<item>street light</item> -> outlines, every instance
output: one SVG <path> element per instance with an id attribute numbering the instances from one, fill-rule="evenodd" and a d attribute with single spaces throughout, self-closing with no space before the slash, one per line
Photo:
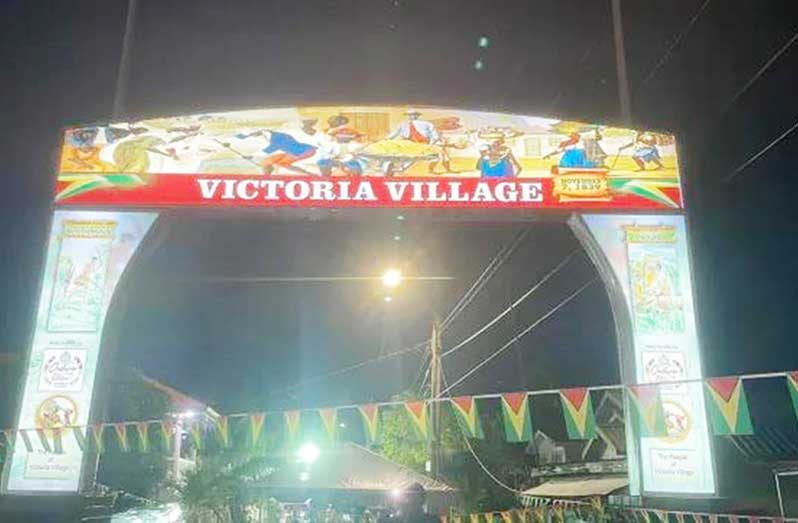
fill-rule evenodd
<path id="1" fill-rule="evenodd" d="M 396 269 L 389 269 L 382 275 L 381 279 L 384 286 L 391 288 L 398 286 L 402 280 L 402 275 L 400 271 Z"/>
<path id="2" fill-rule="evenodd" d="M 306 443 L 301 446 L 298 452 L 298 456 L 300 461 L 304 463 L 309 465 L 316 461 L 319 456 L 320 452 L 318 446 L 313 443 Z"/>

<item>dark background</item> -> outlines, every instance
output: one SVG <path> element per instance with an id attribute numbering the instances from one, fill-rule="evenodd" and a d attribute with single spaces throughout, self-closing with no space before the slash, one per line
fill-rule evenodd
<path id="1" fill-rule="evenodd" d="M 609 123 L 619 123 L 609 6 L 606 1 L 456 1 L 404 0 L 279 1 L 141 0 L 135 25 L 126 118 L 296 104 L 371 103 L 435 105 L 554 116 Z M 795 94 L 798 47 L 786 51 L 741 97 L 735 95 L 797 29 L 790 1 L 624 1 L 624 20 L 635 127 L 671 130 L 678 134 L 690 217 L 696 291 L 706 375 L 798 369 L 798 353 L 794 345 L 798 240 L 794 224 L 798 217 L 795 136 L 789 136 L 729 182 L 723 182 L 738 166 L 794 124 L 798 114 L 798 98 Z M 0 117 L 3 123 L 0 219 L 0 352 L 24 355 L 29 339 L 52 197 L 52 172 L 62 126 L 110 119 L 125 18 L 126 1 L 5 1 L 0 4 Z M 617 372 L 608 313 L 593 312 L 607 304 L 602 291 L 591 290 L 583 303 L 594 304 L 559 316 L 532 343 L 549 348 L 555 374 L 539 376 L 526 384 L 579 380 L 573 385 L 613 380 Z M 154 325 L 185 333 L 198 324 L 216 336 L 228 327 L 202 321 L 208 309 L 196 304 L 209 299 L 240 321 L 244 310 L 271 326 L 282 316 L 259 314 L 257 294 L 247 302 L 206 288 L 201 300 L 155 287 L 135 295 L 150 306 L 130 319 L 142 339 L 163 337 Z M 288 233 L 242 219 L 230 224 L 226 250 L 209 239 L 220 225 L 207 219 L 194 227 L 182 223 L 184 259 L 224 257 L 231 249 L 273 240 L 285 248 L 301 224 Z M 476 228 L 467 241 L 446 245 L 444 253 L 473 259 L 467 264 L 449 264 L 459 283 L 438 300 L 443 313 L 514 229 L 505 229 L 502 236 Z M 513 271 L 522 290 L 561 258 L 573 240 L 565 229 L 549 224 L 535 231 L 552 238 L 517 252 Z M 122 353 L 141 355 L 136 364 L 155 374 L 161 369 L 200 397 L 223 403 L 223 389 L 208 388 L 207 360 L 197 359 L 191 374 L 174 376 L 169 369 L 181 358 L 130 347 Z M 253 401 L 250 381 L 296 380 L 307 367 L 286 364 L 295 374 L 250 374 L 242 383 L 241 402 Z M 591 274 L 589 268 L 553 287 L 544 297 L 551 305 Z M 225 346 L 236 369 L 265 356 L 253 345 L 248 352 Z M 366 356 L 364 352 L 313 361 L 312 370 L 333 369 Z M 500 311 L 501 299 L 515 293 L 505 289 L 488 291 L 486 310 Z M 318 228 L 343 237 L 357 233 L 367 238 L 379 224 L 335 232 L 329 223 Z M 185 267 L 179 253 L 166 251 L 154 256 L 164 266 Z M 394 336 L 392 347 L 421 339 L 406 331 L 422 329 L 419 323 Z M 160 314 L 183 314 L 185 323 L 148 318 L 156 306 Z M 308 402 L 328 393 L 346 395 L 347 387 L 309 392 Z M 487 312 L 468 321 L 463 333 L 487 320 Z M 3 417 L 10 424 L 13 397 L 5 397 Z M 181 349 L 201 343 L 190 336 L 180 339 Z M 492 40 L 488 50 L 476 46 L 481 34 Z M 442 226 L 435 243 L 456 233 Z M 567 333 L 570 346 L 583 348 L 569 353 L 559 333 Z M 567 376 L 566 365 L 592 372 Z M 479 350 L 461 365 L 462 371 L 479 359 Z M 212 361 L 220 375 L 227 371 L 221 358 Z M 206 238 L 192 247 L 189 232 Z M 577 315 L 594 329 L 574 325 Z M 479 392 L 491 383 L 475 384 L 470 392 Z M 484 60 L 484 70 L 473 68 L 476 59 Z M 309 239 L 316 231 L 300 231 Z M 518 272 L 528 266 L 529 278 Z"/>

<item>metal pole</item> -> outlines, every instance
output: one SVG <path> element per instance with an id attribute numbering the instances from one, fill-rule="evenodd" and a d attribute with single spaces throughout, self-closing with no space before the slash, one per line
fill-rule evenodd
<path id="1" fill-rule="evenodd" d="M 431 384 L 431 399 L 437 399 L 440 395 L 441 388 L 440 351 L 439 327 L 437 320 L 433 322 L 430 344 L 431 354 L 430 372 Z M 432 432 L 430 457 L 431 461 L 433 477 L 437 479 L 439 476 L 440 424 L 440 401 L 433 401 L 431 406 L 432 412 L 431 411 Z"/>
<path id="2" fill-rule="evenodd" d="M 128 85 L 128 80 L 130 65 L 130 50 L 132 46 L 133 36 L 138 0 L 128 0 L 125 27 L 115 89 L 112 110 L 112 119 L 119 120 L 125 117 Z"/>
<path id="3" fill-rule="evenodd" d="M 631 124 L 631 105 L 630 92 L 627 75 L 621 7 L 621 0 L 611 0 L 613 31 L 618 88 L 618 94 L 620 106 L 621 119 L 624 124 Z"/>
<path id="4" fill-rule="evenodd" d="M 779 473 L 774 471 L 774 478 L 776 486 L 776 490 L 778 499 L 780 515 L 782 518 L 785 517 L 784 505 L 780 486 Z"/>

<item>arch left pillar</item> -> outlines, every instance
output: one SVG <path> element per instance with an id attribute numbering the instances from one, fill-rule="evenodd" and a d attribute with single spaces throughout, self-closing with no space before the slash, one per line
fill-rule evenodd
<path id="1" fill-rule="evenodd" d="M 91 439 L 88 428 L 104 324 L 117 284 L 159 216 L 155 212 L 86 211 L 65 209 L 55 211 L 52 219 L 28 359 L 14 430 L 5 433 L 9 450 L 3 472 L 3 494 L 74 493 L 79 491 L 86 453 L 84 449 Z"/>

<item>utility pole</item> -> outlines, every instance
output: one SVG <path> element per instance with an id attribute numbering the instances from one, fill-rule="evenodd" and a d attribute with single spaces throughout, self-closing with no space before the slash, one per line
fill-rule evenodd
<path id="1" fill-rule="evenodd" d="M 438 399 L 440 395 L 442 378 L 440 354 L 440 330 L 438 321 L 434 320 L 432 327 L 432 333 L 430 341 L 431 360 L 430 367 L 430 396 L 432 400 L 430 405 L 431 413 L 431 424 L 432 436 L 430 439 L 431 450 L 430 448 L 431 470 L 433 477 L 437 479 L 439 477 L 440 457 L 440 402 Z"/>
<path id="2" fill-rule="evenodd" d="M 113 101 L 112 116 L 113 120 L 120 120 L 127 115 L 127 101 L 128 81 L 130 65 L 130 52 L 133 42 L 134 30 L 138 0 L 128 0 L 122 46 Z"/>
<path id="3" fill-rule="evenodd" d="M 618 89 L 618 93 L 621 117 L 622 122 L 627 125 L 631 123 L 631 105 L 630 92 L 627 74 L 621 6 L 621 0 L 611 0 L 612 19 Z"/>

